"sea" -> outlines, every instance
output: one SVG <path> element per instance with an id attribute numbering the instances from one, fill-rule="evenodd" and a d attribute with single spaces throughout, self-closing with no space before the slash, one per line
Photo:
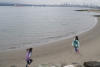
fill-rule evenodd
<path id="1" fill-rule="evenodd" d="M 97 17 L 96 19 L 93 15 L 97 13 L 91 12 L 86 12 L 88 11 L 83 12 L 79 11 L 75 11 L 75 10 L 84 9 L 90 9 L 90 8 L 72 7 L 39 7 L 31 6 L 33 7 L 11 6 L 0 6 L 0 51 L 6 51 L 18 49 L 22 49 L 32 47 L 36 47 L 44 45 L 44 44 L 56 41 L 63 39 L 69 38 L 82 33 L 88 31 L 93 28 L 96 25 L 97 21 Z"/>

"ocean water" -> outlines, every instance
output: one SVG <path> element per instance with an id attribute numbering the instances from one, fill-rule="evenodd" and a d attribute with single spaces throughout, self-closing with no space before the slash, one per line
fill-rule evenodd
<path id="1" fill-rule="evenodd" d="M 97 21 L 97 19 L 91 15 L 93 15 L 93 13 L 83 12 L 78 12 L 73 10 L 81 9 L 83 8 L 67 7 L 11 7 L 13 6 L 3 7 L 4 6 L 0 7 L 0 51 L 5 51 L 15 49 L 25 48 L 33 46 L 35 47 L 36 46 L 43 45 L 45 43 L 51 42 L 57 40 L 70 37 L 75 35 L 76 33 L 77 35 L 83 32 L 87 31 L 91 29 L 96 25 Z"/>

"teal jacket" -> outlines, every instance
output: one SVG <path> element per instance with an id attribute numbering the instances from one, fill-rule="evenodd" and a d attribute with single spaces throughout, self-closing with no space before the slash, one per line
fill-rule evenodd
<path id="1" fill-rule="evenodd" d="M 72 43 L 72 47 L 73 46 L 77 48 L 80 46 L 78 45 L 80 45 L 78 40 L 74 40 Z"/>

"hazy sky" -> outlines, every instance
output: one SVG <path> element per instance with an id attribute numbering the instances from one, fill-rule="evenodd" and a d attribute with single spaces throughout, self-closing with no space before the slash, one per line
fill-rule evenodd
<path id="1" fill-rule="evenodd" d="M 0 0 L 0 2 L 8 2 L 21 3 L 26 3 L 37 4 L 41 4 L 45 3 L 50 4 L 57 4 L 67 2 L 67 3 L 78 4 L 85 4 L 83 3 L 88 4 L 90 3 L 95 4 L 100 4 L 100 0 Z"/>
<path id="2" fill-rule="evenodd" d="M 24 3 L 61 3 L 67 0 L 0 0 L 0 2 L 11 2 Z"/>

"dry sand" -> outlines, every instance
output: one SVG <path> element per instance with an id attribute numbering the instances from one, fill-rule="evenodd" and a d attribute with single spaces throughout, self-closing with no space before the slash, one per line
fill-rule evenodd
<path id="1" fill-rule="evenodd" d="M 61 40 L 56 42 L 50 43 L 43 46 L 38 47 L 34 48 L 32 56 L 32 59 L 35 61 L 29 66 L 32 67 L 36 67 L 36 65 L 41 64 L 66 64 L 77 63 L 81 64 L 85 61 L 92 60 L 100 60 L 100 35 L 99 37 L 100 33 L 100 19 L 98 16 L 98 22 L 96 26 L 91 30 L 80 35 L 79 34 L 80 46 L 81 44 L 80 49 L 80 54 L 77 54 L 75 53 L 73 48 L 71 44 L 72 44 L 72 42 L 73 38 Z M 0 52 L 0 67 L 25 67 L 26 63 L 24 57 L 25 59 L 25 51 L 27 50 L 23 49 L 25 50 L 16 50 L 5 52 Z"/>

